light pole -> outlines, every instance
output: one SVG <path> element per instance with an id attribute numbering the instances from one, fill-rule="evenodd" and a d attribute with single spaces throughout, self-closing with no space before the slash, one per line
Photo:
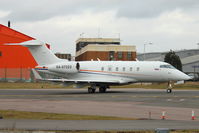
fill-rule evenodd
<path id="1" fill-rule="evenodd" d="M 152 45 L 154 43 L 151 42 L 149 43 L 144 44 L 144 61 L 145 59 L 145 55 L 146 45 Z"/>

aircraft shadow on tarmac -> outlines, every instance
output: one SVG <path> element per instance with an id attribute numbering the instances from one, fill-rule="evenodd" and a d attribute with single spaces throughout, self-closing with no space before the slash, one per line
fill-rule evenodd
<path id="1" fill-rule="evenodd" d="M 88 93 L 87 90 L 81 89 L 83 90 L 77 89 L 79 90 L 64 90 L 54 89 L 52 90 L 0 90 L 0 96 L 3 95 L 56 95 L 54 96 L 59 95 L 103 95 L 118 94 L 135 95 L 153 95 L 172 95 L 178 93 L 185 93 L 183 92 L 175 92 L 174 90 L 172 94 L 165 93 L 167 92 L 163 90 L 153 91 L 155 90 L 130 90 L 132 89 L 126 90 L 118 89 L 107 90 L 107 92 L 105 93 L 99 93 L 97 90 L 96 93 Z"/>
<path id="2" fill-rule="evenodd" d="M 97 92 L 93 93 L 89 93 L 86 91 L 81 90 L 83 91 L 76 90 L 72 91 L 71 90 L 69 91 L 65 90 L 67 91 L 62 92 L 58 92 L 51 94 L 54 95 L 78 95 L 76 94 L 81 95 L 102 95 L 117 94 L 130 94 L 135 95 L 139 94 L 137 95 L 141 94 L 139 95 L 146 94 L 164 94 L 167 92 L 163 90 L 159 91 L 149 91 L 151 90 L 146 91 L 132 90 L 127 90 L 129 91 L 123 90 L 125 91 L 119 90 L 109 90 L 105 93 L 101 93 Z"/>

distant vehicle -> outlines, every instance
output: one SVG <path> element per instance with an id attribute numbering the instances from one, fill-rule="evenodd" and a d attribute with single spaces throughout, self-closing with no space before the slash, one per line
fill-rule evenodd
<path id="1" fill-rule="evenodd" d="M 68 61 L 58 58 L 46 47 L 45 43 L 35 40 L 29 41 L 17 44 L 23 46 L 28 47 L 32 55 L 38 64 L 38 65 L 35 69 L 42 72 L 50 74 L 55 75 L 62 78 L 52 79 L 45 79 L 41 78 L 39 74 L 35 70 L 33 71 L 37 78 L 41 80 L 56 82 L 62 82 L 67 85 L 75 84 L 80 85 L 89 85 L 88 90 L 89 93 L 94 93 L 97 87 L 99 88 L 99 92 L 104 93 L 110 86 L 115 85 L 124 85 L 139 82 L 165 82 L 176 81 L 187 80 L 191 78 L 184 73 L 176 69 L 168 63 L 157 61 L 77 61 Z M 171 83 L 167 90 L 168 94 L 172 92 Z"/>

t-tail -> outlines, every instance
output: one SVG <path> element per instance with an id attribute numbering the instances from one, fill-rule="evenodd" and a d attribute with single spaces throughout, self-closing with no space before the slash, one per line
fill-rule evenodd
<path id="1" fill-rule="evenodd" d="M 63 60 L 61 59 L 60 59 L 53 54 L 52 51 L 47 48 L 46 44 L 40 41 L 36 40 L 30 40 L 32 41 L 27 41 L 22 43 L 16 44 L 19 45 L 24 46 L 28 48 L 34 58 L 39 66 L 41 66 L 53 64 L 57 63 Z"/>

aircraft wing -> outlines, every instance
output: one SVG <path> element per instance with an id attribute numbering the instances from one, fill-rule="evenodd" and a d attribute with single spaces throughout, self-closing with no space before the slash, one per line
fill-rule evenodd
<path id="1" fill-rule="evenodd" d="M 113 80 L 109 79 L 111 80 L 104 79 L 96 80 L 97 79 L 91 80 L 77 79 L 78 80 L 74 79 L 64 79 L 66 78 L 58 79 L 45 79 L 40 76 L 38 72 L 34 69 L 32 69 L 34 75 L 37 80 L 49 81 L 54 82 L 64 82 L 79 83 L 105 83 L 112 84 L 110 83 L 115 84 L 122 84 L 129 83 L 124 80 Z"/>
<path id="2" fill-rule="evenodd" d="M 73 80 L 67 79 L 43 79 L 41 80 L 56 82 L 66 82 L 81 83 L 120 83 L 120 81 L 116 80 L 86 80 L 78 79 L 80 80 L 75 80 L 71 79 Z"/>

